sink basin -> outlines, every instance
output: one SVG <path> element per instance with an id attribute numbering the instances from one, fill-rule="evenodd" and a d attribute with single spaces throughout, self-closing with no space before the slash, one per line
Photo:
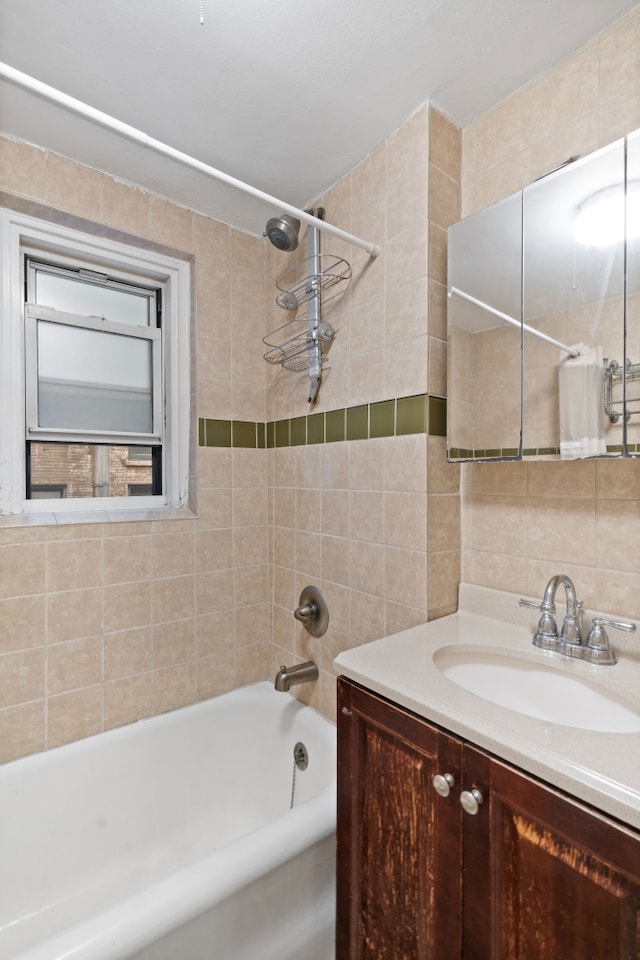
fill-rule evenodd
<path id="1" fill-rule="evenodd" d="M 547 722 L 593 731 L 627 733 L 640 732 L 640 712 L 606 688 L 581 676 L 574 676 L 560 666 L 556 667 L 516 652 L 496 652 L 457 646 L 449 646 L 438 649 L 433 658 L 435 665 L 445 677 L 459 686 L 495 704 Z"/>

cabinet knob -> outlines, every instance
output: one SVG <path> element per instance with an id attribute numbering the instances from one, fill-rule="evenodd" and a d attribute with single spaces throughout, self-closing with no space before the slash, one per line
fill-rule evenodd
<path id="1" fill-rule="evenodd" d="M 466 790 L 461 792 L 460 797 L 460 803 L 464 811 L 471 815 L 476 815 L 483 800 L 483 795 L 477 788 L 473 788 L 471 791 Z"/>
<path id="2" fill-rule="evenodd" d="M 439 795 L 443 797 L 449 796 L 450 790 L 454 785 L 455 781 L 452 775 L 448 773 L 443 774 L 438 774 L 434 776 L 432 782 L 434 788 Z"/>

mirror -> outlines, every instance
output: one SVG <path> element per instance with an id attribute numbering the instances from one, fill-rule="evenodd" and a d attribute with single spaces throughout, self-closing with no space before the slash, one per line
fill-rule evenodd
<path id="1" fill-rule="evenodd" d="M 640 456 L 640 130 L 627 137 L 627 201 L 626 214 L 627 236 L 627 285 L 626 308 L 626 351 L 625 355 L 626 373 L 625 379 L 626 401 L 626 429 L 627 451 L 630 456 Z M 612 384 L 612 397 L 615 412 L 619 412 L 622 388 L 619 376 L 616 383 Z"/>
<path id="2" fill-rule="evenodd" d="M 520 192 L 454 225 L 449 231 L 448 370 L 448 455 L 450 460 L 489 459 L 578 459 L 595 456 L 640 455 L 640 429 L 634 423 L 628 381 L 637 374 L 637 420 L 640 414 L 640 236 L 624 245 L 624 200 L 626 140 L 620 140 L 537 181 Z M 640 131 L 628 138 L 628 181 L 640 180 Z M 603 206 L 609 210 L 606 223 L 599 218 Z"/>
<path id="3" fill-rule="evenodd" d="M 448 248 L 448 447 L 450 459 L 493 458 L 518 458 L 520 453 L 521 415 L 520 330 L 522 274 L 522 194 L 516 194 L 467 218 L 449 229 Z"/>

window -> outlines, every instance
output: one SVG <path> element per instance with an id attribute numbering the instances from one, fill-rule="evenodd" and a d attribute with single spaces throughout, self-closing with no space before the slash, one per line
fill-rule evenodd
<path id="1" fill-rule="evenodd" d="M 189 397 L 189 263 L 2 210 L 0 255 L 3 276 L 7 277 L 0 330 L 2 389 L 0 455 L 0 513 L 65 512 L 132 508 L 159 507 L 186 504 L 188 467 Z"/>

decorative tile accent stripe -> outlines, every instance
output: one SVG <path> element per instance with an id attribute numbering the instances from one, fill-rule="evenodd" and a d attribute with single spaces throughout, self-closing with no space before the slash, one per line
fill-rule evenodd
<path id="1" fill-rule="evenodd" d="M 518 448 L 483 449 L 449 448 L 448 455 L 451 460 L 473 460 L 518 459 Z M 560 456 L 560 449 L 556 447 L 545 447 L 541 448 L 524 448 L 522 456 L 523 460 L 545 456 Z M 621 456 L 623 451 L 622 445 L 606 445 L 606 454 L 617 454 Z M 640 444 L 627 444 L 627 453 L 640 452 Z"/>
<path id="2" fill-rule="evenodd" d="M 272 448 L 386 437 L 420 433 L 442 437 L 446 436 L 446 399 L 425 394 L 386 400 L 276 421 L 262 422 L 198 418 L 199 446 L 218 447 Z"/>

